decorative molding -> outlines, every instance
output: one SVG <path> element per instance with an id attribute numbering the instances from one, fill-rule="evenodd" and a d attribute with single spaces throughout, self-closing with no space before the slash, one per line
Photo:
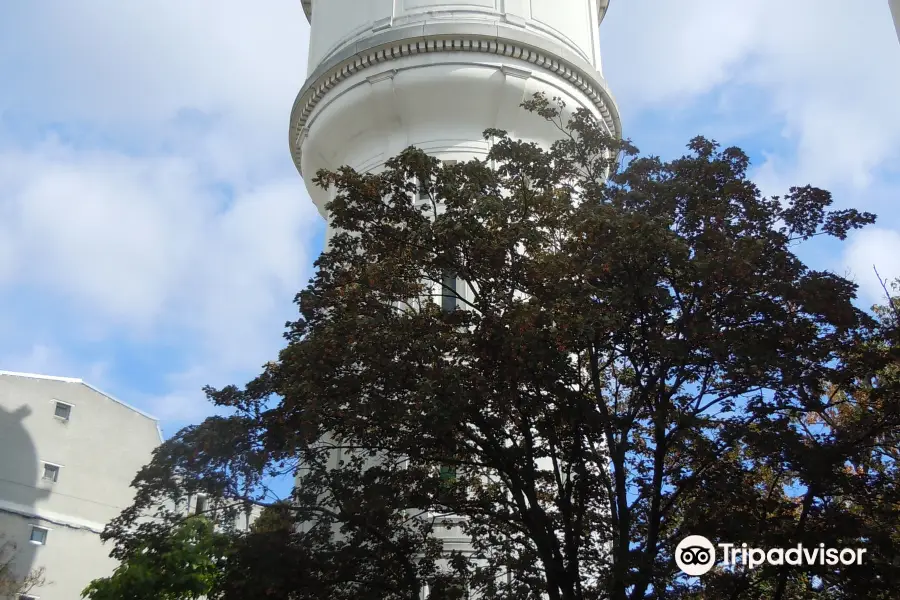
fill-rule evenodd
<path id="1" fill-rule="evenodd" d="M 367 77 L 367 81 L 371 84 L 375 84 L 382 81 L 392 79 L 395 77 L 398 72 L 396 69 L 391 69 L 378 74 Z"/>
<path id="2" fill-rule="evenodd" d="M 303 127 L 298 133 L 295 144 L 302 145 L 308 135 L 309 131 L 308 127 Z"/>
<path id="3" fill-rule="evenodd" d="M 503 20 L 508 23 L 515 26 L 524 28 L 527 24 L 527 20 L 518 15 L 511 13 L 503 13 Z"/>
<path id="4" fill-rule="evenodd" d="M 378 32 L 391 27 L 393 18 L 389 16 L 376 21 L 372 24 L 371 31 Z"/>
<path id="5" fill-rule="evenodd" d="M 507 65 L 501 65 L 501 71 L 508 77 L 514 77 L 522 79 L 528 79 L 532 76 L 532 72 L 526 69 L 522 69 Z"/>
<path id="6" fill-rule="evenodd" d="M 596 73 L 592 74 L 570 62 L 543 50 L 501 38 L 486 38 L 485 36 L 458 34 L 451 37 L 442 36 L 438 38 L 426 36 L 415 39 L 405 39 L 361 51 L 329 68 L 323 70 L 309 79 L 296 99 L 291 115 L 289 138 L 292 156 L 296 167 L 302 176 L 301 164 L 302 150 L 298 141 L 312 112 L 329 91 L 353 74 L 394 59 L 423 53 L 470 52 L 505 56 L 526 61 L 571 83 L 588 97 L 599 111 L 608 130 L 616 136 L 621 136 L 621 125 L 614 101 Z M 524 73 L 528 71 L 509 66 L 509 74 L 513 74 L 513 69 Z"/>

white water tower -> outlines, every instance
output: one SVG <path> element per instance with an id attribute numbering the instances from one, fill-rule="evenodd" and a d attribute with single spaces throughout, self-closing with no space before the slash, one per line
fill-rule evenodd
<path id="1" fill-rule="evenodd" d="M 482 134 L 487 127 L 508 130 L 513 137 L 548 146 L 560 133 L 541 118 L 518 107 L 536 92 L 563 98 L 569 108 L 588 107 L 612 134 L 622 135 L 617 108 L 602 76 L 598 30 L 610 0 L 301 0 L 311 24 L 308 77 L 293 106 L 290 123 L 290 146 L 295 164 L 306 181 L 310 195 L 324 217 L 329 194 L 310 182 L 320 168 L 336 169 L 347 164 L 359 171 L 377 171 L 385 162 L 411 144 L 441 159 L 468 160 L 489 150 Z"/>
<path id="2" fill-rule="evenodd" d="M 467 160 L 485 155 L 489 149 L 482 132 L 489 128 L 506 129 L 514 138 L 529 140 L 546 147 L 561 136 L 557 128 L 519 106 L 538 92 L 565 100 L 568 109 L 588 107 L 611 134 L 622 136 L 617 108 L 602 76 L 598 31 L 610 0 L 301 0 L 311 24 L 308 77 L 293 106 L 290 123 L 290 145 L 293 158 L 318 209 L 325 219 L 329 193 L 311 183 L 319 168 L 334 170 L 346 165 L 360 171 L 379 171 L 387 160 L 412 145 L 443 160 Z M 436 533 L 447 547 L 466 551 L 468 540 L 457 527 Z M 333 232 L 328 226 L 326 245 Z M 333 455 L 335 467 L 340 457 Z"/>

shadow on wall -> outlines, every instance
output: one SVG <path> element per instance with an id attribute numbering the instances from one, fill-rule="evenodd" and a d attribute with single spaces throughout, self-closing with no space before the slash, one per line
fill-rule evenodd
<path id="1" fill-rule="evenodd" d="M 11 560 L 10 577 L 22 578 L 41 566 L 38 562 L 40 546 L 31 541 L 33 524 L 41 524 L 32 516 L 38 503 L 49 495 L 49 491 L 38 487 L 42 475 L 35 445 L 25 426 L 25 419 L 33 412 L 27 405 L 10 412 L 0 406 L 0 545 L 7 545 L 7 550 L 0 559 L 1 563 Z M 6 590 L 0 580 L 0 599 Z"/>

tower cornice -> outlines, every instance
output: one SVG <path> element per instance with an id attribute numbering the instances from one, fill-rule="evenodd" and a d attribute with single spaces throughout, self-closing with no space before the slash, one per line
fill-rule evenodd
<path id="1" fill-rule="evenodd" d="M 529 62 L 540 69 L 565 79 L 580 89 L 594 104 L 611 134 L 621 138 L 621 124 L 616 104 L 602 76 L 589 64 L 569 50 L 543 37 L 503 24 L 439 24 L 429 23 L 389 29 L 350 44 L 334 53 L 310 75 L 294 102 L 289 133 L 291 152 L 296 168 L 300 171 L 303 132 L 308 129 L 309 119 L 316 107 L 332 88 L 352 75 L 398 58 L 425 53 L 468 52 L 508 57 Z"/>

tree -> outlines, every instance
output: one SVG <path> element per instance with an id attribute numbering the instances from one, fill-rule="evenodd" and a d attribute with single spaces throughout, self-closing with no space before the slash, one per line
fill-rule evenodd
<path id="1" fill-rule="evenodd" d="M 18 555 L 18 546 L 14 542 L 7 540 L 0 533 L 0 598 L 8 597 L 17 598 L 46 583 L 45 572 L 43 567 L 32 569 L 23 574 L 18 571 L 16 565 L 16 559 Z"/>
<path id="2" fill-rule="evenodd" d="M 147 537 L 144 544 L 134 549 L 110 577 L 94 580 L 82 593 L 82 597 L 92 600 L 186 600 L 206 597 L 214 588 L 217 579 L 220 575 L 229 547 L 229 538 L 227 534 L 215 532 L 213 523 L 202 516 L 191 516 L 183 521 L 164 537 Z"/>
<path id="3" fill-rule="evenodd" d="M 896 359 L 895 328 L 854 307 L 855 285 L 834 273 L 811 270 L 795 254 L 796 245 L 817 235 L 837 237 L 875 221 L 872 214 L 830 209 L 830 193 L 810 186 L 792 188 L 782 197 L 765 198 L 748 178 L 746 154 L 698 136 L 685 156 L 671 161 L 639 156 L 632 144 L 612 139 L 585 110 L 563 118 L 563 107 L 537 96 L 524 107 L 558 126 L 563 138 L 548 151 L 489 129 L 489 158 L 448 165 L 413 148 L 388 162 L 383 173 L 321 172 L 317 181 L 336 192 L 329 208 L 337 233 L 316 264 L 318 273 L 297 299 L 301 316 L 287 325 L 286 346 L 261 375 L 242 388 L 207 389 L 211 401 L 234 412 L 186 429 L 167 442 L 137 479 L 138 500 L 105 534 L 125 550 L 141 537 L 134 520 L 179 478 L 201 488 L 266 505 L 268 476 L 296 471 L 301 477 L 290 503 L 297 530 L 255 537 L 255 550 L 231 562 L 245 597 L 376 599 L 458 598 L 466 588 L 489 600 L 696 598 L 886 598 L 896 519 L 894 462 L 883 462 L 886 475 L 851 476 L 847 466 L 873 460 L 874 446 L 897 435 L 900 412 L 894 386 L 871 384 Z M 700 579 L 683 576 L 674 563 L 675 544 L 689 534 L 761 548 L 830 545 L 868 548 L 870 558 L 862 569 L 816 565 L 730 569 L 720 565 Z M 878 395 L 863 415 L 838 422 L 827 417 L 840 401 L 835 393 Z M 436 540 L 456 527 L 471 538 L 471 552 Z M 860 517 L 877 504 L 878 520 Z M 242 597 L 225 589 L 222 598 Z"/>
<path id="4" fill-rule="evenodd" d="M 842 591 L 845 596 L 852 596 L 855 589 L 867 590 L 867 598 L 894 598 L 900 579 L 900 529 L 896 526 L 900 518 L 900 472 L 897 467 L 900 456 L 900 431 L 895 427 L 884 427 L 885 422 L 896 421 L 898 411 L 897 397 L 900 392 L 900 362 L 891 350 L 896 347 L 896 334 L 900 320 L 900 279 L 892 284 L 893 294 L 885 287 L 886 305 L 872 307 L 881 334 L 852 349 L 847 359 L 863 362 L 871 360 L 871 354 L 887 354 L 889 358 L 885 365 L 872 376 L 851 387 L 830 386 L 829 405 L 823 412 L 809 415 L 809 426 L 829 433 L 830 437 L 810 432 L 807 438 L 810 444 L 831 446 L 846 457 L 841 469 L 828 484 L 834 486 L 832 506 L 822 505 L 824 524 L 850 543 L 857 537 L 864 539 L 872 557 L 862 567 L 836 577 L 829 573 L 823 575 L 825 583 Z"/>
<path id="5" fill-rule="evenodd" d="M 265 507 L 261 512 L 259 516 L 250 526 L 250 531 L 254 533 L 267 533 L 279 531 L 292 531 L 295 524 L 293 512 L 289 503 L 282 501 Z"/>

